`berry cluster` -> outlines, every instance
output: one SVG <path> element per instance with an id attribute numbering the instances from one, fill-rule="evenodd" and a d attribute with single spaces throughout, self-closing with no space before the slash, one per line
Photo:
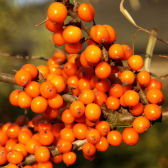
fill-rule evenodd
<path id="1" fill-rule="evenodd" d="M 164 101 L 161 82 L 151 78 L 150 73 L 142 69 L 144 64 L 143 58 L 138 55 L 133 55 L 131 49 L 128 45 L 114 44 L 116 37 L 116 33 L 112 26 L 108 25 L 93 25 L 87 38 L 85 35 L 82 26 L 84 22 L 93 22 L 95 13 L 91 4 L 87 3 L 77 4 L 72 4 L 67 1 L 55 2 L 50 5 L 48 9 L 48 19 L 45 24 L 47 29 L 53 32 L 53 40 L 54 44 L 60 46 L 65 45 L 65 49 L 67 53 L 61 50 L 57 50 L 54 54 L 52 58 L 48 59 L 47 65 L 40 65 L 36 67 L 30 64 L 25 64 L 16 72 L 15 77 L 16 84 L 22 87 L 22 90 L 15 90 L 9 95 L 9 100 L 12 105 L 25 109 L 31 108 L 32 112 L 38 114 L 31 120 L 24 116 L 20 116 L 15 123 L 5 123 L 0 130 L 0 165 L 4 165 L 8 164 L 6 168 L 17 168 L 22 165 L 25 168 L 53 168 L 53 163 L 57 164 L 63 161 L 67 165 L 73 165 L 76 161 L 77 157 L 74 151 L 77 148 L 82 150 L 85 158 L 91 160 L 95 159 L 96 150 L 103 152 L 107 150 L 109 145 L 118 146 L 123 142 L 128 145 L 137 145 L 139 138 L 139 134 L 143 133 L 150 127 L 152 122 L 160 118 L 162 113 L 160 106 Z M 111 125 L 110 118 L 117 113 L 122 114 L 122 110 L 126 111 L 135 118 L 131 125 L 126 128 L 120 133 L 116 128 Z M 74 11 L 76 19 L 72 19 L 66 26 L 64 22 L 68 15 Z M 86 41 L 87 47 L 81 52 L 80 52 Z M 34 159 L 29 160 L 30 156 Z"/>

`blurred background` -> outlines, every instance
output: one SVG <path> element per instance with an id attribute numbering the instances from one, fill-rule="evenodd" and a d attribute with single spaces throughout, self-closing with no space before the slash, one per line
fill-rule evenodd
<path id="1" fill-rule="evenodd" d="M 40 56 L 48 58 L 52 56 L 53 53 L 56 49 L 52 42 L 52 34 L 46 30 L 44 25 L 37 27 L 33 26 L 46 18 L 47 9 L 52 0 L 0 0 L 0 72 L 13 73 L 14 70 L 18 70 L 22 65 L 29 62 L 37 65 L 46 63 L 43 61 L 31 61 L 21 59 L 17 59 L 14 57 L 6 57 L 4 53 L 12 55 L 35 56 Z M 139 144 L 134 147 L 128 147 L 125 145 L 116 148 L 112 146 L 106 153 L 98 153 L 96 158 L 92 163 L 82 158 L 82 154 L 78 154 L 78 160 L 74 167 L 87 168 L 143 168 L 168 168 L 168 122 L 155 124 L 150 130 L 141 136 Z M 150 30 L 154 27 L 158 29 L 159 36 L 166 40 L 168 39 L 168 24 L 167 20 L 168 14 L 168 1 L 164 0 L 127 0 L 125 6 L 133 17 L 137 24 Z M 132 39 L 136 31 L 136 30 L 122 15 L 119 10 L 119 6 L 120 0 L 89 0 L 94 5 L 96 13 L 96 23 L 103 24 L 110 24 L 115 28 L 117 35 L 117 43 L 126 44 L 131 45 Z M 0 122 L 14 121 L 17 116 L 24 113 L 18 108 L 14 108 L 9 104 L 8 97 L 9 93 L 16 87 L 5 83 L 0 83 Z M 158 75 L 162 75 L 168 73 L 167 64 L 168 66 L 168 60 L 158 56 L 159 54 L 168 55 L 167 47 L 162 43 L 158 41 L 155 48 L 154 53 L 155 55 L 152 61 L 151 71 Z M 135 53 L 145 55 L 146 46 L 148 41 L 148 35 L 140 31 L 136 39 L 135 46 Z M 168 93 L 167 84 L 168 84 L 167 80 L 164 80 L 164 93 L 167 98 Z M 80 2 L 85 2 L 88 0 L 80 0 Z M 67 167 L 64 165 L 60 165 L 60 167 Z M 167 104 L 164 105 L 166 108 Z"/>

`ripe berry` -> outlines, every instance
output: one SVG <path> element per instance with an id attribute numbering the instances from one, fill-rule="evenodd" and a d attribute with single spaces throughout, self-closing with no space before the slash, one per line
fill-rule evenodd
<path id="1" fill-rule="evenodd" d="M 65 41 L 63 35 L 63 31 L 61 30 L 62 31 L 55 32 L 53 35 L 52 39 L 54 44 L 60 46 L 64 45 L 65 43 Z"/>
<path id="2" fill-rule="evenodd" d="M 102 25 L 107 29 L 109 36 L 108 44 L 109 42 L 110 44 L 114 42 L 116 39 L 116 33 L 113 27 L 109 25 Z"/>
<path id="3" fill-rule="evenodd" d="M 38 74 L 38 70 L 37 69 L 34 65 L 30 64 L 27 64 L 23 65 L 21 69 L 26 71 L 30 73 L 33 80 L 34 79 L 36 78 Z"/>
<path id="4" fill-rule="evenodd" d="M 124 84 L 129 85 L 133 84 L 133 83 L 135 79 L 134 73 L 132 71 L 126 70 L 122 72 L 120 78 L 121 82 Z"/>
<path id="5" fill-rule="evenodd" d="M 131 68 L 132 70 L 137 71 L 141 69 L 143 67 L 144 63 L 143 58 L 141 56 L 137 55 L 135 55 L 131 56 L 128 60 L 128 64 Z"/>
<path id="6" fill-rule="evenodd" d="M 54 108 L 58 108 L 62 107 L 64 102 L 63 103 L 63 99 L 61 95 L 60 94 L 56 94 L 56 96 L 50 99 L 48 99 L 48 103 L 49 107 L 53 108 L 56 109 Z"/>
<path id="7" fill-rule="evenodd" d="M 110 131 L 107 136 L 107 140 L 109 143 L 110 144 L 113 146 L 119 146 L 122 142 L 122 136 L 120 132 L 116 131 Z"/>
<path id="8" fill-rule="evenodd" d="M 122 86 L 123 85 L 117 84 L 113 84 L 109 90 L 109 95 L 114 97 L 118 98 L 122 96 L 124 92 L 124 90 Z"/>
<path id="9" fill-rule="evenodd" d="M 71 142 L 66 140 L 60 139 L 57 144 L 57 146 L 58 150 L 62 153 L 66 153 L 71 151 L 72 147 L 72 143 Z"/>
<path id="10" fill-rule="evenodd" d="M 137 76 L 137 82 L 142 86 L 146 86 L 150 83 L 151 79 L 151 77 L 149 73 L 150 72 L 148 72 L 144 70 L 140 72 L 139 72 Z"/>
<path id="11" fill-rule="evenodd" d="M 95 96 L 93 91 L 89 89 L 86 89 L 82 90 L 81 94 L 79 96 L 79 100 L 85 104 L 89 104 L 93 102 L 95 100 Z"/>
<path id="12" fill-rule="evenodd" d="M 7 161 L 7 151 L 4 147 L 0 147 L 0 165 L 2 165 L 6 163 Z"/>
<path id="13" fill-rule="evenodd" d="M 60 138 L 64 140 L 66 140 L 72 142 L 75 140 L 75 137 L 72 129 L 68 128 L 65 128 L 61 130 L 60 134 Z"/>
<path id="14" fill-rule="evenodd" d="M 53 58 L 56 64 L 60 64 L 64 63 L 64 62 L 66 59 L 66 53 L 62 50 L 56 50 L 54 53 Z"/>
<path id="15" fill-rule="evenodd" d="M 103 152 L 107 151 L 108 147 L 109 149 L 109 144 L 106 138 L 105 137 L 101 137 L 100 140 L 96 145 L 96 149 L 99 151 Z"/>
<path id="16" fill-rule="evenodd" d="M 132 115 L 137 116 L 142 114 L 144 109 L 143 104 L 142 103 L 138 103 L 138 104 L 129 108 Z"/>
<path id="17" fill-rule="evenodd" d="M 118 98 L 111 96 L 107 98 L 106 103 L 107 108 L 111 109 L 112 110 L 117 110 L 120 106 L 120 102 Z"/>
<path id="18" fill-rule="evenodd" d="M 93 156 L 96 152 L 96 148 L 93 144 L 86 142 L 88 143 L 86 143 L 82 146 L 82 150 L 85 155 L 89 156 Z"/>
<path id="19" fill-rule="evenodd" d="M 112 44 L 110 47 L 108 53 L 109 51 L 109 56 L 113 59 L 122 59 L 124 56 L 124 51 L 121 45 L 119 44 Z"/>
<path id="20" fill-rule="evenodd" d="M 93 129 L 88 129 L 87 133 L 86 134 L 86 138 L 88 142 L 95 145 L 96 144 L 100 141 L 100 134 L 98 130 L 96 129 L 91 128 Z"/>
<path id="21" fill-rule="evenodd" d="M 39 146 L 35 151 L 35 157 L 37 162 L 47 162 L 50 158 L 50 152 L 48 148 L 44 146 Z"/>
<path id="22" fill-rule="evenodd" d="M 50 31 L 53 32 L 57 32 L 61 30 L 62 30 L 63 24 L 61 23 L 55 23 L 50 20 L 47 20 L 45 23 L 46 28 Z"/>
<path id="23" fill-rule="evenodd" d="M 87 128 L 87 126 L 86 125 L 81 123 L 82 124 L 78 123 L 73 126 L 73 131 L 74 135 L 77 139 L 81 140 L 86 138 Z"/>
<path id="24" fill-rule="evenodd" d="M 9 99 L 10 103 L 14 106 L 18 106 L 18 103 L 19 91 L 17 88 L 16 90 L 12 91 L 10 95 L 9 94 Z"/>
<path id="25" fill-rule="evenodd" d="M 13 164 L 17 164 L 21 163 L 23 159 L 23 155 L 22 152 L 16 151 L 10 151 L 7 155 L 7 159 L 9 163 Z"/>
<path id="26" fill-rule="evenodd" d="M 82 48 L 82 46 L 83 46 L 81 42 L 80 41 L 76 43 L 66 43 L 65 46 L 65 50 L 70 54 L 76 54 L 80 52 Z"/>
<path id="27" fill-rule="evenodd" d="M 96 123 L 96 128 L 99 132 L 101 135 L 102 136 L 106 136 L 110 130 L 110 126 L 108 122 L 106 121 L 100 121 Z"/>
<path id="28" fill-rule="evenodd" d="M 157 104 L 161 102 L 162 101 L 164 96 L 163 95 L 162 91 L 158 89 L 150 89 L 149 91 L 148 89 L 146 96 L 148 101 L 153 104 Z"/>
<path id="29" fill-rule="evenodd" d="M 47 66 L 43 65 L 39 65 L 38 67 L 37 65 L 37 68 L 40 74 L 41 74 L 44 79 L 46 79 L 48 74 L 49 74 L 49 70 Z"/>
<path id="30" fill-rule="evenodd" d="M 130 46 L 126 45 L 121 45 L 124 51 L 124 58 L 123 56 L 122 60 L 127 60 L 131 57 L 132 53 L 132 50 Z"/>
<path id="31" fill-rule="evenodd" d="M 25 86 L 26 85 L 31 81 L 32 77 L 30 73 L 30 72 L 24 70 L 20 70 L 16 72 L 15 77 L 15 81 L 17 85 L 21 86 Z"/>
<path id="32" fill-rule="evenodd" d="M 162 85 L 161 81 L 159 81 L 155 79 L 151 79 L 151 80 L 147 87 L 148 90 L 153 89 L 157 89 L 161 90 L 162 89 Z"/>
<path id="33" fill-rule="evenodd" d="M 63 156 L 63 162 L 67 165 L 73 165 L 76 161 L 77 156 L 76 155 L 74 152 L 67 152 L 69 153 L 64 153 Z"/>
<path id="34" fill-rule="evenodd" d="M 127 106 L 134 106 L 138 104 L 139 102 L 139 95 L 136 91 L 132 90 L 129 90 L 125 92 L 124 95 L 124 102 L 125 102 Z"/>
<path id="35" fill-rule="evenodd" d="M 32 100 L 31 97 L 26 94 L 27 93 L 23 91 L 19 93 L 18 98 L 18 104 L 20 108 L 29 108 L 31 105 Z"/>
<path id="36" fill-rule="evenodd" d="M 72 124 L 73 123 L 75 119 L 70 110 L 68 109 L 67 109 L 63 111 L 62 114 L 61 118 L 64 123 L 67 124 Z"/>

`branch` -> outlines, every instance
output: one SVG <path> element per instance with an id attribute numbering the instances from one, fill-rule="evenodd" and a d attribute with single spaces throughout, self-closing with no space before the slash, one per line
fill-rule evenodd
<path id="1" fill-rule="evenodd" d="M 0 82 L 3 82 L 12 84 L 16 84 L 15 81 L 14 75 L 3 73 L 0 72 Z"/>

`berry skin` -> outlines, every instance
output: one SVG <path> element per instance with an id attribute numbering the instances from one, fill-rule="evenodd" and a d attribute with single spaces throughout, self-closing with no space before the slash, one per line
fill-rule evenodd
<path id="1" fill-rule="evenodd" d="M 17 88 L 16 90 L 12 91 L 10 95 L 9 94 L 9 99 L 10 103 L 14 106 L 18 106 L 18 103 L 19 91 Z"/>
<path id="2" fill-rule="evenodd" d="M 138 143 L 139 139 L 139 134 L 132 128 L 125 128 L 122 134 L 124 143 L 128 145 L 136 145 Z"/>
<path id="3" fill-rule="evenodd" d="M 40 134 L 39 138 L 41 138 L 39 140 L 40 144 L 47 146 L 52 144 L 54 140 L 54 136 L 52 132 L 50 131 L 44 131 L 40 132 L 39 136 Z"/>
<path id="4" fill-rule="evenodd" d="M 71 151 L 72 147 L 72 143 L 71 142 L 66 140 L 60 139 L 57 144 L 57 146 L 58 150 L 62 153 L 66 153 Z"/>
<path id="5" fill-rule="evenodd" d="M 96 104 L 100 105 L 101 107 L 102 105 L 102 104 L 106 102 L 107 98 L 107 96 L 104 92 L 98 91 L 96 91 L 95 94 L 95 100 Z"/>
<path id="6" fill-rule="evenodd" d="M 95 14 L 95 11 L 93 7 L 90 3 L 82 3 L 78 8 L 78 17 L 83 20 L 87 22 L 91 22 L 94 18 Z"/>
<path id="7" fill-rule="evenodd" d="M 63 3 L 57 2 L 55 2 L 51 4 L 48 9 L 48 16 L 49 20 L 51 20 L 53 22 L 59 23 L 63 23 L 67 16 L 67 9 Z"/>
<path id="8" fill-rule="evenodd" d="M 112 44 L 110 47 L 108 53 L 109 51 L 109 56 L 113 59 L 122 59 L 124 56 L 124 51 L 121 45 L 119 44 Z"/>
<path id="9" fill-rule="evenodd" d="M 133 83 L 135 79 L 134 73 L 132 71 L 126 70 L 122 72 L 120 78 L 121 82 L 124 84 L 129 85 L 133 84 Z"/>
<path id="10" fill-rule="evenodd" d="M 138 133 L 142 133 L 145 132 L 149 127 L 150 129 L 150 124 L 149 120 L 142 116 L 137 117 L 136 120 L 135 118 L 133 122 L 133 126 L 134 130 Z"/>
<path id="11" fill-rule="evenodd" d="M 54 109 L 62 107 L 64 102 L 63 103 L 63 99 L 61 95 L 60 94 L 56 94 L 56 96 L 54 98 L 50 99 L 48 99 L 48 103 L 49 107 L 54 108 Z"/>
<path id="12" fill-rule="evenodd" d="M 44 113 L 47 109 L 48 105 L 47 101 L 44 97 L 40 96 L 39 96 L 35 98 L 34 98 L 31 103 L 31 110 L 36 113 Z"/>
<path id="13" fill-rule="evenodd" d="M 8 128 L 6 134 L 7 132 L 7 136 L 10 138 L 14 139 L 18 137 L 20 131 L 20 127 L 19 126 L 15 124 L 11 124 Z"/>
<path id="14" fill-rule="evenodd" d="M 63 24 L 61 23 L 55 23 L 49 20 L 48 19 L 45 23 L 46 28 L 50 31 L 53 32 L 57 32 L 61 30 L 62 30 Z"/>
<path id="15" fill-rule="evenodd" d="M 21 163 L 23 159 L 23 155 L 22 152 L 16 151 L 10 151 L 7 155 L 7 159 L 9 163 L 13 164 L 17 164 Z"/>
<path id="16" fill-rule="evenodd" d="M 89 104 L 86 106 L 85 113 L 86 118 L 91 121 L 96 121 L 100 118 L 101 112 L 100 106 L 96 104 L 92 103 L 90 104 Z"/>
<path id="17" fill-rule="evenodd" d="M 123 56 L 122 60 L 127 60 L 131 57 L 132 53 L 132 50 L 130 46 L 126 45 L 122 45 L 122 47 L 124 51 L 124 58 Z"/>
<path id="18" fill-rule="evenodd" d="M 34 65 L 30 64 L 27 64 L 23 65 L 21 69 L 26 71 L 30 73 L 33 80 L 34 79 L 36 78 L 38 74 L 38 70 L 37 69 Z"/>
<path id="19" fill-rule="evenodd" d="M 85 57 L 87 62 L 94 64 L 99 62 L 101 60 L 102 52 L 100 48 L 98 46 L 94 45 L 90 45 L 85 49 L 84 53 L 85 51 Z"/>
<path id="20" fill-rule="evenodd" d="M 143 86 L 147 86 L 150 82 L 151 81 L 151 77 L 149 73 L 150 72 L 148 72 L 144 70 L 140 72 L 139 72 L 137 76 L 137 81 L 139 84 L 139 85 Z"/>
<path id="21" fill-rule="evenodd" d="M 65 50 L 70 54 L 76 54 L 80 52 L 82 48 L 82 46 L 83 46 L 81 42 L 80 41 L 76 43 L 66 43 L 65 46 Z"/>
<path id="22" fill-rule="evenodd" d="M 143 58 L 141 56 L 137 55 L 135 55 L 131 56 L 128 60 L 128 64 L 131 68 L 132 70 L 137 71 L 141 69 L 143 67 L 144 63 Z"/>
<path id="23" fill-rule="evenodd" d="M 139 102 L 139 95 L 136 91 L 132 90 L 129 90 L 125 92 L 124 95 L 124 102 L 125 102 L 127 106 L 136 106 Z"/>
<path id="24" fill-rule="evenodd" d="M 86 138 L 87 128 L 88 127 L 84 124 L 83 124 L 78 123 L 73 126 L 73 131 L 74 135 L 77 139 L 81 140 Z"/>
<path id="25" fill-rule="evenodd" d="M 93 91 L 89 89 L 86 89 L 82 90 L 81 94 L 79 96 L 79 100 L 85 104 L 89 104 L 93 102 L 95 100 L 95 96 Z"/>
<path id="26" fill-rule="evenodd" d="M 18 139 L 20 143 L 25 145 L 31 138 L 32 137 L 32 133 L 31 136 L 28 132 L 24 131 L 20 131 L 18 137 Z"/>
<path id="27" fill-rule="evenodd" d="M 142 114 L 144 109 L 143 104 L 142 103 L 138 103 L 137 105 L 130 107 L 130 111 L 132 115 L 137 116 Z"/>
<path id="28" fill-rule="evenodd" d="M 63 31 L 63 37 L 66 43 L 76 43 L 80 41 L 82 37 L 82 32 L 80 28 L 75 26 L 70 25 L 66 27 Z"/>
<path id="29" fill-rule="evenodd" d="M 0 165 L 2 165 L 6 163 L 7 161 L 7 151 L 4 147 L 0 147 Z"/>
<path id="30" fill-rule="evenodd" d="M 18 104 L 20 108 L 29 108 L 31 105 L 32 100 L 31 97 L 26 94 L 27 93 L 23 91 L 19 93 L 18 98 Z"/>
<path id="31" fill-rule="evenodd" d="M 89 156 L 93 156 L 96 152 L 96 148 L 93 144 L 86 142 L 88 143 L 86 143 L 82 146 L 82 150 L 85 155 Z"/>
<path id="32" fill-rule="evenodd" d="M 12 149 L 13 151 L 17 151 L 22 153 L 24 157 L 27 155 L 27 152 L 25 148 L 25 145 L 24 145 L 20 143 L 16 144 L 15 144 Z"/>
<path id="33" fill-rule="evenodd" d="M 161 116 L 161 109 L 158 105 L 154 104 L 149 104 L 145 106 L 144 110 L 144 114 L 147 119 L 151 121 L 153 121 L 160 118 Z"/>
<path id="34" fill-rule="evenodd" d="M 109 90 L 109 95 L 114 97 L 118 98 L 122 96 L 124 92 L 124 90 L 122 86 L 123 85 L 117 84 L 113 84 Z"/>
<path id="35" fill-rule="evenodd" d="M 40 146 L 40 143 L 36 140 L 32 138 L 32 139 L 27 142 L 25 147 L 27 152 L 31 153 L 29 154 L 34 154 L 36 149 Z"/>
<path id="36" fill-rule="evenodd" d="M 107 139 L 108 143 L 112 145 L 113 146 L 119 146 L 122 142 L 122 136 L 120 132 L 116 131 L 110 131 L 107 136 Z"/>
<path id="37" fill-rule="evenodd" d="M 162 85 L 161 81 L 158 81 L 154 79 L 151 79 L 151 80 L 147 87 L 148 90 L 153 89 L 157 89 L 162 90 Z"/>
<path id="38" fill-rule="evenodd" d="M 99 132 L 101 135 L 101 136 L 105 136 L 109 133 L 110 129 L 110 126 L 107 121 L 98 121 L 100 122 L 96 123 L 96 128 Z"/>
<path id="39" fill-rule="evenodd" d="M 52 162 L 56 164 L 57 164 L 61 163 L 63 158 L 62 154 L 58 154 L 60 155 L 56 155 L 51 158 Z"/>
<path id="40" fill-rule="evenodd" d="M 67 165 L 73 165 L 76 161 L 77 157 L 75 153 L 73 152 L 67 152 L 69 153 L 64 153 L 63 156 L 63 162 Z"/>
<path id="41" fill-rule="evenodd" d="M 95 145 L 96 144 L 100 141 L 100 134 L 98 130 L 91 128 L 93 129 L 89 129 L 86 134 L 86 138 L 88 142 Z"/>
<path id="42" fill-rule="evenodd" d="M 17 165 L 13 164 L 9 164 L 5 167 L 8 168 L 19 168 Z"/>
<path id="43" fill-rule="evenodd" d="M 56 119 L 59 114 L 59 109 L 55 109 L 48 107 L 46 111 L 45 112 L 45 116 L 46 116 L 52 119 Z"/>
<path id="44" fill-rule="evenodd" d="M 49 70 L 47 66 L 43 65 L 39 65 L 38 67 L 37 65 L 37 68 L 40 74 L 41 74 L 44 79 L 46 79 L 48 74 L 49 74 Z"/>
<path id="45" fill-rule="evenodd" d="M 109 35 L 109 39 L 108 43 L 110 43 L 110 44 L 114 42 L 116 39 L 116 33 L 113 27 L 109 25 L 103 25 L 106 29 L 107 30 Z"/>
<path id="46" fill-rule="evenodd" d="M 70 110 L 68 109 L 67 109 L 63 111 L 62 114 L 61 118 L 64 123 L 67 124 L 72 124 L 73 123 L 75 119 L 73 115 L 72 115 Z"/>
<path id="47" fill-rule="evenodd" d="M 59 50 L 57 49 L 54 53 L 53 57 L 54 61 L 56 64 L 60 64 L 64 63 L 64 62 L 66 59 L 66 54 L 63 50 Z"/>
<path id="48" fill-rule="evenodd" d="M 53 168 L 53 164 L 49 161 L 45 162 L 42 162 L 37 164 L 37 168 Z"/>
<path id="49" fill-rule="evenodd" d="M 107 108 L 111 109 L 112 110 L 117 110 L 120 106 L 120 102 L 118 98 L 111 96 L 107 98 L 106 103 Z"/>
<path id="50" fill-rule="evenodd" d="M 106 138 L 105 137 L 101 137 L 100 140 L 96 145 L 96 149 L 99 151 L 103 152 L 107 151 L 108 147 L 109 149 L 109 144 Z"/>
<path id="51" fill-rule="evenodd" d="M 75 137 L 72 129 L 68 128 L 65 128 L 61 130 L 60 134 L 60 138 L 64 140 L 66 140 L 72 142 L 75 140 Z"/>
<path id="52" fill-rule="evenodd" d="M 5 145 L 8 139 L 8 137 L 5 132 L 4 132 L 0 130 L 0 145 L 3 146 Z"/>
<path id="53" fill-rule="evenodd" d="M 72 88 L 77 88 L 78 86 L 78 81 L 79 81 L 78 77 L 74 75 L 75 76 L 72 76 L 68 77 L 67 81 L 67 85 Z"/>
<path id="54" fill-rule="evenodd" d="M 67 62 L 64 66 L 64 71 L 68 76 L 72 76 L 76 74 L 77 70 L 76 64 Z"/>
<path id="55" fill-rule="evenodd" d="M 32 78 L 30 72 L 24 70 L 20 70 L 16 72 L 15 76 L 15 80 L 16 84 L 20 86 L 24 86 L 28 84 L 31 80 Z"/>
<path id="56" fill-rule="evenodd" d="M 62 31 L 55 32 L 53 35 L 52 39 L 54 44 L 60 46 L 64 45 L 65 43 L 65 41 L 63 35 L 63 31 L 61 30 Z"/>
<path id="57" fill-rule="evenodd" d="M 111 73 L 111 67 L 108 63 L 104 62 L 99 63 L 97 66 L 96 64 L 95 72 L 96 76 L 101 79 L 103 79 L 108 78 Z"/>
<path id="58" fill-rule="evenodd" d="M 50 157 L 50 152 L 48 148 L 43 146 L 39 146 L 35 151 L 35 157 L 37 162 L 45 162 L 49 161 Z"/>

